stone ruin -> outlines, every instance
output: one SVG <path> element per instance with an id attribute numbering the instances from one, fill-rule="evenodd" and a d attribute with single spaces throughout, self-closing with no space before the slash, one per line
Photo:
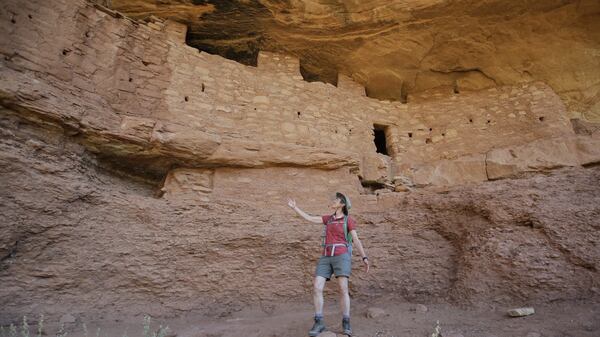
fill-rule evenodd
<path id="1" fill-rule="evenodd" d="M 366 98 L 364 87 L 341 74 L 336 85 L 303 81 L 297 57 L 260 51 L 257 67 L 247 66 L 185 45 L 186 25 L 156 18 L 144 23 L 82 0 L 42 2 L 6 0 L 0 13 L 0 95 L 2 110 L 2 208 L 5 215 L 0 245 L 2 287 L 0 293 L 7 303 L 0 313 L 11 314 L 40 309 L 61 310 L 59 302 L 95 310 L 136 305 L 147 308 L 148 299 L 159 297 L 164 306 L 150 306 L 153 311 L 212 307 L 223 301 L 232 308 L 249 302 L 296 298 L 310 289 L 311 258 L 318 231 L 302 227 L 285 206 L 287 196 L 313 212 L 326 212 L 327 197 L 339 189 L 352 197 L 358 219 L 370 225 L 364 229 L 366 246 L 381 269 L 395 270 L 381 275 L 377 285 L 360 278 L 353 287 L 375 296 L 388 292 L 412 298 L 494 299 L 500 301 L 517 296 L 540 300 L 597 294 L 599 253 L 578 248 L 598 213 L 596 185 L 583 207 L 591 210 L 577 228 L 579 239 L 565 238 L 558 229 L 529 236 L 512 235 L 501 229 L 515 222 L 522 228 L 551 228 L 559 220 L 543 220 L 543 208 L 533 211 L 511 204 L 517 210 L 512 218 L 504 205 L 473 205 L 498 191 L 464 192 L 479 185 L 526 184 L 529 174 L 567 167 L 577 170 L 600 162 L 600 133 L 576 131 L 558 94 L 541 81 L 458 93 L 436 90 L 410 95 L 406 103 Z M 513 240 L 536 247 L 531 255 L 559 254 L 547 271 L 546 295 L 519 287 L 522 280 L 508 281 L 501 277 L 530 267 L 502 264 L 504 245 Z M 532 185 L 565 194 L 558 176 L 556 184 L 537 182 Z M 427 209 L 448 224 L 416 218 Z M 467 269 L 477 264 L 495 267 L 486 276 Z M 274 291 L 262 287 L 265 279 L 282 279 Z M 530 198 L 524 195 L 514 196 L 507 186 L 497 198 Z M 474 255 L 464 249 L 475 244 L 488 252 Z M 419 253 L 400 253 L 406 248 L 429 256 L 426 261 L 416 263 Z M 257 270 L 258 258 L 271 258 L 264 269 Z M 471 237 L 474 227 L 485 232 L 482 237 Z M 402 260 L 414 271 L 398 270 Z M 297 253 L 287 256 L 284 247 L 292 247 Z M 421 210 L 402 214 L 404 206 Z M 407 237 L 419 243 L 402 243 Z M 287 264 L 295 271 L 281 270 Z"/>

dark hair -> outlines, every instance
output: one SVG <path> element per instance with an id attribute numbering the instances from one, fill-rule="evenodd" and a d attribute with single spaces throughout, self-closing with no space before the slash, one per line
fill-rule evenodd
<path id="1" fill-rule="evenodd" d="M 345 216 L 348 216 L 348 212 L 349 214 L 346 204 L 347 206 L 347 200 L 345 196 L 341 193 L 337 192 L 336 194 L 336 198 L 339 198 L 341 202 L 344 206 L 343 206 L 342 210 Z"/>

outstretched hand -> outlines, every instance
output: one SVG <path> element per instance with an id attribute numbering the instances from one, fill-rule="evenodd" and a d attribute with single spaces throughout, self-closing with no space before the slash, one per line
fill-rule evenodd
<path id="1" fill-rule="evenodd" d="M 293 209 L 296 208 L 296 203 L 294 199 L 288 199 L 288 206 Z"/>
<path id="2" fill-rule="evenodd" d="M 370 260 L 366 259 L 364 260 L 363 261 L 363 262 L 365 266 L 365 273 L 367 273 L 368 275 L 370 267 L 369 261 Z"/>

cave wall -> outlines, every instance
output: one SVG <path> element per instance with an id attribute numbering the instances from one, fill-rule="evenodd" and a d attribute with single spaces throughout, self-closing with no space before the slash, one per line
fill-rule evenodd
<path id="1" fill-rule="evenodd" d="M 247 306 L 261 307 L 268 313 L 271 304 L 298 300 L 308 304 L 322 227 L 305 222 L 288 209 L 283 196 L 268 193 L 288 191 L 309 214 L 325 214 L 329 195 L 309 189 L 310 181 L 326 184 L 326 179 L 342 179 L 344 175 L 325 175 L 319 170 L 296 168 L 246 169 L 246 178 L 229 169 L 223 172 L 229 193 L 211 195 L 209 199 L 186 196 L 186 192 L 177 191 L 175 197 L 155 197 L 156 186 L 113 170 L 61 128 L 23 120 L 19 112 L 2 110 L 0 126 L 0 211 L 4 218 L 0 225 L 0 294 L 3 300 L 0 315 L 4 323 L 43 313 L 52 322 L 66 312 L 81 318 L 101 317 L 108 319 L 146 314 L 156 317 L 195 311 L 211 317 L 226 317 Z M 600 266 L 598 219 L 600 215 L 599 166 L 568 168 L 522 179 L 493 181 L 475 187 L 463 186 L 442 194 L 422 190 L 411 193 L 389 193 L 363 196 L 369 202 L 351 211 L 359 224 L 359 233 L 373 264 L 369 276 L 355 267 L 350 289 L 353 297 L 363 302 L 380 298 L 427 303 L 445 302 L 500 305 L 531 304 L 568 299 L 599 299 L 598 271 Z M 286 176 L 288 184 L 266 186 L 263 194 L 256 187 L 268 175 L 273 181 Z M 336 298 L 335 287 L 327 286 L 326 297 Z"/>
<path id="2" fill-rule="evenodd" d="M 374 268 L 372 276 L 357 274 L 350 289 L 358 296 L 389 296 L 418 301 L 541 301 L 598 295 L 598 169 L 578 166 L 598 161 L 597 131 L 585 137 L 574 134 L 554 93 L 541 82 L 465 94 L 431 94 L 428 100 L 403 103 L 368 99 L 359 85 L 342 76 L 338 86 L 305 82 L 300 77 L 296 58 L 263 52 L 255 68 L 196 51 L 183 43 L 184 26 L 158 20 L 143 25 L 83 1 L 6 1 L 0 16 L 0 103 L 0 156 L 1 202 L 0 247 L 1 317 L 14 317 L 31 312 L 82 312 L 171 314 L 196 308 L 212 315 L 226 315 L 245 306 L 304 298 L 309 291 L 321 228 L 307 225 L 287 209 L 285 197 L 295 197 L 310 214 L 325 214 L 329 195 L 342 186 L 356 202 L 355 213 Z M 370 179 L 390 179 L 405 161 L 420 184 L 453 185 L 485 180 L 490 157 L 497 168 L 494 178 L 524 171 L 573 166 L 570 170 L 516 180 L 490 182 L 482 187 L 462 187 L 440 196 L 432 192 L 363 194 L 357 174 Z M 393 159 L 375 155 L 372 123 L 386 124 Z M 485 170 L 474 178 L 468 175 L 471 161 Z M 439 175 L 444 169 L 455 177 Z M 537 258 L 533 267 L 526 261 Z"/>
<path id="3" fill-rule="evenodd" d="M 249 2 L 208 0 L 200 2 L 177 0 L 156 2 L 145 0 L 111 0 L 111 7 L 141 20 L 152 15 L 185 23 L 189 28 L 188 43 L 202 50 L 253 65 L 259 50 L 279 51 L 299 57 L 307 79 L 335 83 L 338 72 L 350 76 L 366 87 L 370 97 L 395 100 L 405 100 L 433 88 L 443 88 L 448 94 L 457 89 L 461 92 L 538 81 L 546 83 L 560 96 L 566 106 L 569 117 L 599 122 L 600 113 L 599 57 L 600 43 L 600 3 L 595 0 L 549 0 L 545 1 L 479 0 L 444 1 L 440 0 L 383 0 L 363 1 L 261 0 Z"/>
<path id="4" fill-rule="evenodd" d="M 8 1 L 2 19 L 3 35 L 8 37 L 2 44 L 2 89 L 5 105 L 18 106 L 26 116 L 56 121 L 70 127 L 92 151 L 121 162 L 134 161 L 140 169 L 160 180 L 171 167 L 267 167 L 273 165 L 305 166 L 326 169 L 349 167 L 365 181 L 393 183 L 400 178 L 414 185 L 451 185 L 488 180 L 486 154 L 493 149 L 511 147 L 546 138 L 571 139 L 574 135 L 560 99 L 547 85 L 537 82 L 465 93 L 450 94 L 439 91 L 416 97 L 407 104 L 366 98 L 359 85 L 341 75 L 338 87 L 319 82 L 305 82 L 299 74 L 299 61 L 293 57 L 264 52 L 260 52 L 257 67 L 247 66 L 185 46 L 185 26 L 156 18 L 146 24 L 132 21 L 114 12 L 86 2 L 45 4 L 33 1 L 23 5 Z M 385 126 L 389 157 L 376 153 L 373 138 L 373 124 Z M 447 167 L 465 166 L 469 174 L 454 178 Z M 514 165 L 506 174 L 512 174 L 522 166 Z M 60 27 L 52 24 L 56 20 L 65 21 Z M 575 158 L 568 165 L 583 164 Z"/>

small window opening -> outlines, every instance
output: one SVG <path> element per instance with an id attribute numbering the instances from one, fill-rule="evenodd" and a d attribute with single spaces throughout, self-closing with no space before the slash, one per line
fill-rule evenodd
<path id="1" fill-rule="evenodd" d="M 205 90 L 205 85 L 203 82 L 201 85 L 201 91 L 204 92 Z"/>
<path id="2" fill-rule="evenodd" d="M 409 138 L 412 138 L 413 134 L 412 132 L 409 132 L 408 135 Z"/>
<path id="3" fill-rule="evenodd" d="M 425 140 L 426 144 L 428 144 L 432 143 L 432 139 L 430 138 L 426 138 L 426 142 Z"/>
<path id="4" fill-rule="evenodd" d="M 189 97 L 187 96 L 185 96 L 184 99 L 187 103 L 189 101 Z"/>
<path id="5" fill-rule="evenodd" d="M 432 130 L 432 128 L 429 128 L 430 133 Z"/>
<path id="6" fill-rule="evenodd" d="M 300 118 L 301 116 L 301 112 L 298 111 L 297 113 L 297 117 Z"/>
<path id="7" fill-rule="evenodd" d="M 385 155 L 389 155 L 388 152 L 386 140 L 386 135 L 387 127 L 385 126 L 375 124 L 374 127 L 374 140 L 376 147 L 377 154 L 378 153 L 380 153 Z"/>
<path id="8" fill-rule="evenodd" d="M 445 133 L 440 134 L 443 136 L 441 137 L 445 137 Z"/>
<path id="9" fill-rule="evenodd" d="M 487 120 L 487 124 L 490 124 L 491 122 L 491 120 Z"/>
<path id="10" fill-rule="evenodd" d="M 469 123 L 473 123 L 473 119 L 471 117 L 469 120 Z"/>
<path id="11" fill-rule="evenodd" d="M 543 122 L 545 118 L 544 116 L 540 116 L 539 119 L 540 122 Z"/>
<path id="12" fill-rule="evenodd" d="M 134 79 L 130 77 L 128 80 L 130 82 L 134 81 L 132 80 Z"/>
<path id="13" fill-rule="evenodd" d="M 30 13 L 28 16 L 29 19 L 32 19 L 32 15 Z"/>

